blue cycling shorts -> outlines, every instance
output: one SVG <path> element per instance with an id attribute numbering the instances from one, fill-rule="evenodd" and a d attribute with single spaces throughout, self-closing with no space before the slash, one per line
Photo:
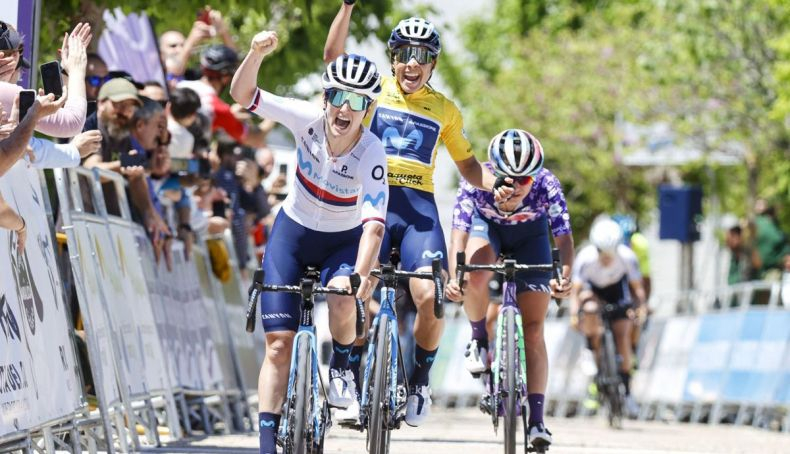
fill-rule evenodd
<path id="1" fill-rule="evenodd" d="M 518 264 L 552 264 L 551 250 L 548 232 L 548 225 L 545 215 L 530 222 L 526 222 L 513 225 L 502 225 L 485 219 L 475 213 L 472 220 L 470 236 L 485 239 L 490 243 L 496 255 L 504 254 L 516 260 Z M 517 294 L 528 291 L 550 293 L 549 283 L 552 275 L 550 272 L 530 271 L 520 271 L 516 276 Z"/>
<path id="2" fill-rule="evenodd" d="M 400 186 L 390 186 L 389 200 L 386 223 L 386 230 L 382 243 L 381 254 L 387 262 L 392 247 L 400 248 L 401 269 L 408 271 L 413 271 L 421 267 L 430 267 L 434 258 L 441 258 L 444 270 L 448 268 L 446 244 L 433 194 L 428 192 Z"/>
<path id="3" fill-rule="evenodd" d="M 353 229 L 339 232 L 322 232 L 308 229 L 290 218 L 284 211 L 280 210 L 273 225 L 271 235 L 267 243 L 263 260 L 264 282 L 271 285 L 297 285 L 302 277 L 307 266 L 314 266 L 321 272 L 321 283 L 325 286 L 334 276 L 350 276 L 353 272 L 362 230 L 361 225 Z M 296 331 L 299 325 L 300 307 L 300 295 L 291 293 L 271 292 L 263 292 L 260 300 L 262 324 L 265 332 L 280 331 Z"/>

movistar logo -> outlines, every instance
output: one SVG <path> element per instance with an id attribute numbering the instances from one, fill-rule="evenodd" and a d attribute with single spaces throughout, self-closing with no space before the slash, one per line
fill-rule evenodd
<path id="1" fill-rule="evenodd" d="M 359 361 L 360 359 L 360 355 L 358 354 L 356 355 L 350 355 L 349 357 L 349 361 L 354 362 Z"/>
<path id="2" fill-rule="evenodd" d="M 436 357 L 430 356 L 432 357 L 427 357 L 426 359 L 426 363 L 433 363 L 435 358 Z"/>
<path id="3" fill-rule="evenodd" d="M 442 259 L 444 258 L 444 255 L 442 251 L 433 251 L 425 250 L 424 252 L 423 250 L 422 258 L 424 259 L 428 258 L 433 259 L 437 258 Z"/>
<path id="4" fill-rule="evenodd" d="M 339 270 L 353 270 L 353 267 L 350 265 L 346 263 L 342 263 L 339 267 Z"/>
<path id="5" fill-rule="evenodd" d="M 419 129 L 414 129 L 404 138 L 397 129 L 393 127 L 387 127 L 383 133 L 381 139 L 385 146 L 394 148 L 398 150 L 408 149 L 415 150 L 419 149 L 423 142 L 423 134 Z"/>
<path id="6" fill-rule="evenodd" d="M 345 354 L 350 352 L 350 348 L 337 348 L 336 346 L 335 351 L 338 353 Z"/>
<path id="7" fill-rule="evenodd" d="M 297 155 L 298 165 L 301 170 L 306 172 L 308 175 L 312 175 L 312 163 L 307 160 L 303 160 L 302 157 L 303 152 L 301 148 L 297 148 Z"/>
<path id="8" fill-rule="evenodd" d="M 371 205 L 375 207 L 376 206 L 381 202 L 383 202 L 385 198 L 385 194 L 383 191 L 378 193 L 375 197 L 372 197 L 368 194 L 365 195 L 363 199 L 363 203 L 367 202 L 371 204 Z"/>
<path id="9" fill-rule="evenodd" d="M 268 427 L 272 428 L 275 426 L 275 422 L 273 421 L 265 421 L 261 420 L 260 422 L 260 426 L 263 427 Z"/>

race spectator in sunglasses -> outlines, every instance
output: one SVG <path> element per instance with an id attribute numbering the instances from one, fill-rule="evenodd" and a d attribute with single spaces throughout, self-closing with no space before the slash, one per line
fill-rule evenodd
<path id="1" fill-rule="evenodd" d="M 99 91 L 102 85 L 109 80 L 110 80 L 108 68 L 102 57 L 95 53 L 88 53 L 87 58 L 87 62 L 85 82 L 86 86 L 86 96 L 88 101 L 93 101 L 97 100 Z"/>

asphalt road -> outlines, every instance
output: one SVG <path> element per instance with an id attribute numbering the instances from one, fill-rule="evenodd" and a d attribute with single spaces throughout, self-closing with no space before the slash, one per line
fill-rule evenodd
<path id="1" fill-rule="evenodd" d="M 622 430 L 611 430 L 602 418 L 550 419 L 546 421 L 556 440 L 549 452 L 553 454 L 564 453 L 621 453 L 625 454 L 676 453 L 790 453 L 790 435 L 746 427 L 701 425 L 673 423 L 626 421 Z M 502 451 L 502 432 L 495 435 L 487 417 L 473 409 L 436 411 L 425 426 L 418 428 L 405 427 L 392 434 L 391 454 L 497 453 Z M 254 454 L 258 452 L 258 434 L 215 436 L 168 445 L 157 452 L 222 454 L 227 453 Z M 326 444 L 326 453 L 365 453 L 365 434 L 335 426 L 331 428 Z"/>

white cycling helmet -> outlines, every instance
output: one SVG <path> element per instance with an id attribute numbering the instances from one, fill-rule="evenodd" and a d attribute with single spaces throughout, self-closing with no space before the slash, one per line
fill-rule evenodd
<path id="1" fill-rule="evenodd" d="M 360 94 L 366 96 L 372 100 L 375 100 L 381 92 L 381 77 L 375 64 L 371 61 L 359 55 L 351 54 L 347 55 L 342 55 L 328 65 L 322 77 L 322 85 L 324 90 L 335 88 Z"/>
<path id="2" fill-rule="evenodd" d="M 438 55 L 441 51 L 440 36 L 434 25 L 430 22 L 424 19 L 416 17 L 412 17 L 400 21 L 396 27 L 392 30 L 388 43 L 388 49 L 393 50 L 404 45 L 423 46 Z"/>
<path id="3" fill-rule="evenodd" d="M 615 252 L 618 246 L 622 242 L 623 234 L 619 224 L 608 217 L 599 220 L 594 223 L 591 229 L 589 237 L 590 241 L 599 251 L 611 253 Z"/>
<path id="4" fill-rule="evenodd" d="M 488 158 L 498 175 L 513 177 L 528 176 L 533 176 L 542 168 L 544 159 L 543 149 L 540 143 L 536 138 L 526 131 L 518 129 L 508 129 L 501 132 L 492 139 L 488 148 Z"/>

